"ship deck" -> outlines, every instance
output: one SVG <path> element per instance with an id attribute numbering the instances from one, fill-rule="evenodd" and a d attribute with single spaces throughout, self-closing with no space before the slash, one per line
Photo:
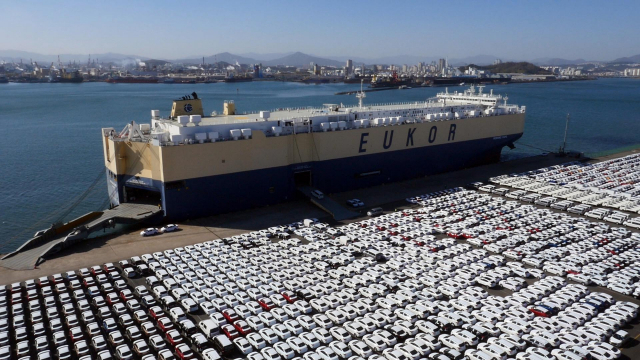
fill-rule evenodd
<path id="1" fill-rule="evenodd" d="M 284 120 L 325 115 L 346 115 L 349 108 L 352 111 L 362 111 L 387 110 L 400 109 L 404 110 L 412 108 L 417 108 L 442 107 L 442 104 L 435 102 L 429 102 L 422 101 L 418 102 L 389 103 L 373 104 L 366 104 L 361 108 L 355 105 L 340 106 L 337 112 L 329 109 L 329 107 L 319 108 L 306 107 L 302 108 L 281 108 L 270 111 L 270 116 L 268 120 L 272 121 L 277 120 Z M 239 124 L 265 120 L 260 117 L 260 112 L 249 112 L 245 113 L 239 113 L 235 115 L 225 115 L 203 116 L 200 125 Z M 337 106 L 337 104 L 326 104 L 333 105 Z M 187 126 L 193 126 L 192 123 Z"/>

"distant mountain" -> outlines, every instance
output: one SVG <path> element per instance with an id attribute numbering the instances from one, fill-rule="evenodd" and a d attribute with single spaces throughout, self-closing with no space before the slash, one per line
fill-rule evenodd
<path id="1" fill-rule="evenodd" d="M 162 66 L 167 64 L 171 62 L 164 60 L 152 59 L 148 59 L 144 61 L 146 64 L 147 68 L 151 68 L 155 66 Z"/>
<path id="2" fill-rule="evenodd" d="M 263 53 L 265 54 L 260 53 L 248 52 L 250 53 L 245 53 L 237 54 L 246 58 L 250 58 L 254 59 L 258 61 L 268 61 L 284 57 L 293 54 L 293 52 L 275 53 Z"/>
<path id="3" fill-rule="evenodd" d="M 448 61 L 449 65 L 456 66 L 468 64 L 484 65 L 488 65 L 493 64 L 495 60 L 501 58 L 493 55 L 476 55 L 472 56 L 463 58 L 450 58 Z M 503 61 L 507 61 L 507 59 L 502 59 Z"/>
<path id="4" fill-rule="evenodd" d="M 345 65 L 344 62 L 325 58 L 318 57 L 306 54 L 299 52 L 294 53 L 280 58 L 267 61 L 262 61 L 263 65 L 271 66 L 280 65 L 302 67 L 309 67 L 311 62 L 324 66 L 335 66 L 340 67 Z"/>
<path id="5" fill-rule="evenodd" d="M 115 53 L 103 53 L 101 54 L 59 54 L 60 60 L 64 63 L 76 61 L 77 62 L 86 62 L 90 56 L 92 60 L 97 59 L 103 63 L 141 60 L 145 60 L 150 58 L 136 55 L 130 55 Z M 21 58 L 23 62 L 29 62 L 31 60 L 42 63 L 57 62 L 58 60 L 58 54 L 51 55 L 15 50 L 0 50 L 0 60 L 15 62 L 19 62 Z"/>
<path id="6" fill-rule="evenodd" d="M 628 57 L 624 57 L 616 59 L 612 61 L 609 62 L 613 64 L 630 63 L 640 63 L 640 54 L 639 54 L 637 55 L 636 55 Z"/>
<path id="7" fill-rule="evenodd" d="M 359 65 L 363 63 L 367 65 L 386 65 L 395 64 L 400 65 L 404 64 L 411 65 L 416 64 L 419 62 L 430 62 L 436 59 L 433 57 L 410 55 L 395 55 L 393 56 L 389 56 L 377 58 L 369 58 L 354 56 L 329 56 L 328 58 L 343 62 L 342 63 L 342 67 L 346 64 L 346 60 L 351 59 L 355 65 Z"/>
<path id="8" fill-rule="evenodd" d="M 560 58 L 537 58 L 530 61 L 533 63 L 537 65 L 555 66 L 559 66 L 572 65 L 586 62 L 586 60 L 584 59 L 578 59 L 572 60 Z"/>
<path id="9" fill-rule="evenodd" d="M 213 55 L 204 57 L 204 63 L 226 62 L 231 64 L 235 64 L 237 62 L 241 64 L 254 64 L 259 62 L 259 60 L 225 52 Z M 190 58 L 183 59 L 169 60 L 173 63 L 187 63 L 198 64 L 202 63 L 203 59 L 202 57 L 192 57 Z"/>

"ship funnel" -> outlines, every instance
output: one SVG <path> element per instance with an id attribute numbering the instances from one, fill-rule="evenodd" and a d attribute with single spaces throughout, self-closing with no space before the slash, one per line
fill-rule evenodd
<path id="1" fill-rule="evenodd" d="M 233 100 L 225 100 L 224 103 L 224 115 L 235 115 L 236 113 L 235 104 Z"/>
<path id="2" fill-rule="evenodd" d="M 174 100 L 171 112 L 171 118 L 174 119 L 178 116 L 185 115 L 189 116 L 192 115 L 197 115 L 204 116 L 204 114 L 201 100 L 197 96 L 194 92 L 192 96 L 185 96 L 179 99 Z"/>

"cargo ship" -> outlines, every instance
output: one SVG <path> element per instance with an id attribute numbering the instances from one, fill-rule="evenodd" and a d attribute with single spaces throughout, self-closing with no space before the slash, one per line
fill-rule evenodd
<path id="1" fill-rule="evenodd" d="M 115 77 L 111 77 L 106 80 L 107 83 L 159 83 L 159 82 L 158 78 L 152 77 L 140 77 L 126 76 L 122 77 L 118 76 L 113 76 Z"/>
<path id="2" fill-rule="evenodd" d="M 396 71 L 393 71 L 391 77 L 380 77 L 376 75 L 373 76 L 370 86 L 372 88 L 387 88 L 385 87 L 393 88 L 397 88 L 400 86 L 413 84 L 413 79 L 411 78 L 404 79 L 400 79 Z"/>
<path id="3" fill-rule="evenodd" d="M 82 76 L 78 70 L 69 72 L 65 69 L 61 69 L 59 76 L 52 76 L 49 78 L 49 82 L 54 83 L 80 83 L 84 80 Z"/>
<path id="4" fill-rule="evenodd" d="M 230 83 L 239 82 L 249 82 L 253 81 L 253 77 L 251 77 L 247 75 L 234 76 L 233 74 L 228 75 L 230 76 L 225 77 L 224 82 Z"/>
<path id="5" fill-rule="evenodd" d="M 509 83 L 512 79 L 509 77 L 494 76 L 492 77 L 477 77 L 462 76 L 458 77 L 438 77 L 428 78 L 431 82 L 432 86 L 453 86 L 463 84 L 502 84 Z"/>
<path id="6" fill-rule="evenodd" d="M 355 84 L 357 83 L 358 84 L 362 83 L 364 81 L 366 82 L 368 79 L 366 77 L 357 75 L 350 75 L 352 76 L 345 77 L 343 81 L 344 83 Z"/>
<path id="7" fill-rule="evenodd" d="M 245 114 L 237 114 L 235 101 L 224 101 L 224 113 L 205 116 L 201 99 L 195 94 L 174 100 L 170 115 L 162 117 L 159 110 L 151 110 L 151 119 L 145 123 L 130 122 L 119 132 L 113 127 L 102 129 L 103 150 L 110 202 L 114 206 L 128 202 L 142 202 L 160 206 L 166 219 L 183 219 L 222 213 L 282 202 L 297 196 L 299 187 L 310 186 L 327 194 L 450 171 L 499 161 L 502 147 L 511 147 L 522 136 L 525 122 L 525 107 L 506 103 L 508 98 L 472 87 L 464 91 L 438 93 L 436 97 L 415 102 L 383 104 L 364 104 L 365 92 L 357 92 L 358 104 L 353 106 L 329 104 L 316 108 L 282 109 Z"/>

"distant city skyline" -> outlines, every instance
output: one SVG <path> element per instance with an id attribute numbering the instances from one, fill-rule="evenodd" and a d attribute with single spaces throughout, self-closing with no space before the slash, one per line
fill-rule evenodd
<path id="1" fill-rule="evenodd" d="M 74 1 L 55 3 L 32 1 L 1 3 L 0 7 L 4 20 L 0 24 L 0 33 L 4 34 L 0 50 L 16 50 L 47 54 L 94 54 L 111 52 L 169 60 L 189 58 L 225 52 L 241 55 L 301 52 L 327 58 L 341 58 L 347 56 L 375 59 L 398 55 L 461 58 L 483 54 L 508 59 L 564 58 L 607 61 L 640 53 L 640 40 L 637 36 L 636 17 L 640 10 L 640 2 L 628 1 L 494 1 L 489 2 L 465 1 L 342 1 L 328 0 L 309 3 L 290 1 L 243 1 L 236 3 L 190 1 L 177 3 L 164 0 L 147 3 L 117 1 L 98 3 Z"/>

